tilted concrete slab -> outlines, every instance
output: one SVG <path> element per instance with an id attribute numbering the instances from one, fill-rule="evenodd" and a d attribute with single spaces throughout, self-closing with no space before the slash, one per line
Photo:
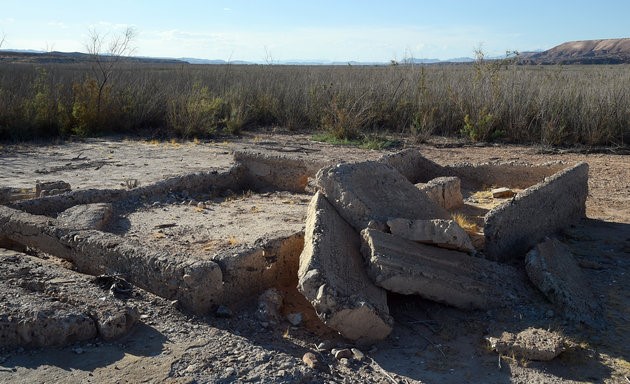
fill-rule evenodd
<path id="1" fill-rule="evenodd" d="M 528 297 L 531 292 L 527 289 L 523 273 L 519 273 L 515 268 L 479 258 L 469 256 L 464 253 L 416 243 L 394 235 L 366 228 L 362 233 L 362 252 L 368 263 L 369 275 L 376 284 L 390 291 L 405 294 L 416 294 L 428 299 L 464 309 L 501 307 Z"/>
<path id="2" fill-rule="evenodd" d="M 533 283 L 550 301 L 556 305 L 566 318 L 592 326 L 598 327 L 602 321 L 597 319 L 601 316 L 602 308 L 590 289 L 581 270 L 567 246 L 556 239 L 547 239 L 528 252 L 525 265 L 528 276 Z"/>
<path id="3" fill-rule="evenodd" d="M 351 164 L 339 164 L 321 169 L 317 174 L 316 185 L 345 220 L 353 226 L 358 231 L 368 227 L 368 223 L 373 220 L 384 223 L 391 218 L 426 219 L 448 219 L 449 215 L 447 211 L 438 206 L 393 167 L 377 160 Z"/>
<path id="4" fill-rule="evenodd" d="M 586 216 L 585 211 L 585 205 L 588 193 L 588 165 L 584 163 L 579 163 L 544 179 L 543 181 L 520 192 L 512 199 L 496 207 L 486 214 L 484 220 L 485 254 L 490 259 L 503 261 L 523 258 L 528 251 L 546 237 L 553 234 Z"/>
<path id="5" fill-rule="evenodd" d="M 300 257 L 298 276 L 298 288 L 312 305 L 324 323 L 347 338 L 362 343 L 369 343 L 384 339 L 391 332 L 393 321 L 389 315 L 386 292 L 372 283 L 366 272 L 360 251 L 360 239 L 358 234 L 337 212 L 321 193 L 317 192 L 310 203 L 306 223 L 304 248 Z"/>
<path id="6" fill-rule="evenodd" d="M 127 333 L 140 316 L 136 308 L 113 296 L 93 283 L 90 277 L 56 266 L 43 260 L 10 250 L 0 249 L 0 292 L 0 309 L 0 346 L 18 346 L 37 347 L 66 344 L 99 336 L 107 340 L 119 337 Z"/>

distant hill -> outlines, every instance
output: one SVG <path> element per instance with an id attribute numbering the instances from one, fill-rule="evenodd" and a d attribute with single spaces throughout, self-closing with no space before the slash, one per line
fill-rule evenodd
<path id="1" fill-rule="evenodd" d="M 542 52 L 528 54 L 521 58 L 521 62 L 525 64 L 619 64 L 630 63 L 630 38 L 588 40 L 567 42 Z"/>
<path id="2" fill-rule="evenodd" d="M 84 63 L 93 61 L 93 57 L 87 54 L 78 52 L 41 52 L 26 50 L 0 50 L 0 63 L 34 63 L 41 64 L 64 63 Z M 121 62 L 136 63 L 174 64 L 187 64 L 183 60 L 172 59 L 139 57 L 121 57 Z M 104 62 L 112 57 L 101 56 Z"/>

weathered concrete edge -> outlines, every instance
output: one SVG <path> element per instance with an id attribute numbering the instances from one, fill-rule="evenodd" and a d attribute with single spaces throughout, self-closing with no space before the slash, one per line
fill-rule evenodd
<path id="1" fill-rule="evenodd" d="M 213 189 L 221 191 L 227 189 L 238 190 L 242 188 L 245 171 L 243 164 L 237 164 L 225 171 L 205 171 L 170 177 L 157 182 L 129 190 L 119 189 L 91 189 L 77 190 L 57 195 L 14 202 L 5 205 L 9 207 L 33 214 L 40 215 L 53 216 L 75 205 L 108 202 L 137 198 L 143 196 L 157 196 L 164 195 L 170 192 L 186 191 L 191 192 L 206 192 Z"/>
<path id="2" fill-rule="evenodd" d="M 485 245 L 485 252 L 487 257 L 494 260 L 503 261 L 522 259 L 529 250 L 547 236 L 556 232 L 576 221 L 585 217 L 585 204 L 588 194 L 588 163 L 581 162 L 563 170 L 535 185 L 520 192 L 511 200 L 495 208 L 486 214 L 484 227 Z"/>
<path id="3" fill-rule="evenodd" d="M 222 291 L 222 275 L 218 264 L 208 260 L 193 260 L 178 264 L 167 253 L 150 250 L 132 241 L 126 240 L 116 235 L 93 230 L 77 231 L 63 229 L 56 225 L 56 220 L 45 216 L 39 216 L 0 206 L 0 236 L 73 262 L 79 272 L 95 275 L 118 273 L 122 275 L 133 284 L 165 298 L 178 300 L 183 308 L 195 313 L 205 313 L 217 303 Z"/>

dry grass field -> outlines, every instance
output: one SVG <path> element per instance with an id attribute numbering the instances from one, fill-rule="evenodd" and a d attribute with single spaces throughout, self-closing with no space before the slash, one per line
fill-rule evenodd
<path id="1" fill-rule="evenodd" d="M 431 135 L 462 137 L 470 141 L 494 141 L 551 145 L 624 146 L 630 133 L 630 67 L 626 65 L 558 66 L 517 66 L 513 60 L 487 61 L 481 59 L 473 64 L 361 66 L 212 65 L 121 63 L 113 68 L 106 82 L 90 63 L 66 64 L 44 64 L 4 63 L 0 65 L 0 141 L 78 136 L 96 136 L 109 133 L 134 134 L 140 133 L 153 137 L 204 138 L 219 134 L 233 134 L 262 127 L 281 127 L 296 131 L 318 131 L 334 140 L 357 140 L 384 134 L 403 134 L 421 142 Z"/>

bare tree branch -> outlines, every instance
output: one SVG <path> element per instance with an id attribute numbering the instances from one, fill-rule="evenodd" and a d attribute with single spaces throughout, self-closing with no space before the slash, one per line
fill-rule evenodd
<path id="1" fill-rule="evenodd" d="M 132 27 L 127 27 L 123 33 L 115 35 L 111 37 L 109 33 L 103 34 L 94 29 L 88 30 L 88 39 L 85 45 L 86 51 L 93 59 L 92 70 L 98 83 L 98 88 L 97 111 L 100 114 L 102 95 L 106 85 L 110 78 L 114 67 L 120 60 L 123 57 L 131 55 L 136 49 L 131 45 L 136 36 L 136 30 Z"/>

